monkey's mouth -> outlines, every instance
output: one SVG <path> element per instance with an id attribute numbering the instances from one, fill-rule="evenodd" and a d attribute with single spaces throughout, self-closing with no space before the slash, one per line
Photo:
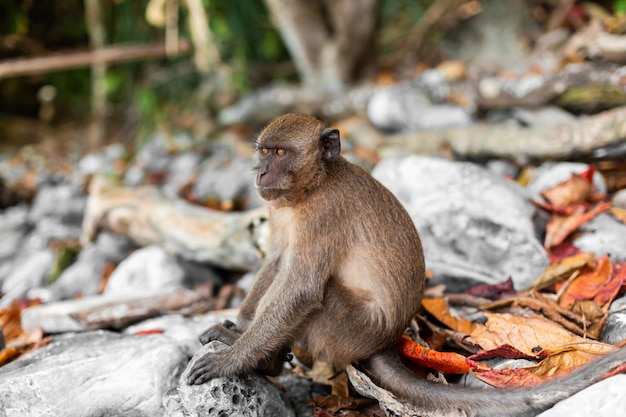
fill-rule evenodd
<path id="1" fill-rule="evenodd" d="M 258 194 L 262 199 L 267 200 L 274 200 L 279 198 L 283 198 L 287 197 L 288 190 L 280 188 L 263 186 L 255 186 Z"/>

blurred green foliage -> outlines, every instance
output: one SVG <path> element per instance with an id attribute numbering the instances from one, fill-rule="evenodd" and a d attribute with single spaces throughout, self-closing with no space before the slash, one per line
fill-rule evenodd
<path id="1" fill-rule="evenodd" d="M 263 0 L 202 0 L 209 19 L 210 28 L 217 43 L 223 60 L 231 69 L 230 78 L 222 88 L 232 89 L 232 95 L 244 93 L 277 78 L 296 79 L 295 69 L 289 65 L 290 58 L 277 31 L 272 24 Z M 66 50 L 88 48 L 89 42 L 84 13 L 84 0 L 2 0 L 0 4 L 0 59 L 33 56 Z M 191 104 L 203 81 L 195 71 L 188 56 L 174 59 L 150 60 L 111 65 L 107 71 L 106 89 L 113 111 L 134 111 L 140 119 L 152 123 L 167 109 L 182 108 Z M 45 85 L 53 85 L 58 93 L 55 102 L 58 116 L 77 117 L 88 115 L 90 92 L 90 72 L 87 67 L 33 77 L 23 77 L 0 80 L 0 113 L 35 116 L 38 108 L 37 90 Z M 107 45 L 130 43 L 141 44 L 160 42 L 164 39 L 164 29 L 151 26 L 144 17 L 149 0 L 101 0 Z M 422 15 L 432 0 L 379 0 L 378 11 L 381 30 L 378 45 L 380 56 L 393 53 L 394 47 Z M 187 11 L 184 0 L 179 0 L 179 25 L 181 35 L 190 39 Z"/>

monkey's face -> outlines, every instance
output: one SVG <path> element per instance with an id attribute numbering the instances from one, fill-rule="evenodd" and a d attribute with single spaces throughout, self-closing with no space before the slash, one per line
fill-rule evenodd
<path id="1" fill-rule="evenodd" d="M 262 199 L 274 206 L 294 205 L 306 197 L 309 192 L 324 182 L 327 170 L 326 164 L 340 154 L 339 133 L 337 129 L 324 129 L 323 123 L 311 116 L 300 114 L 288 114 L 278 118 L 267 126 L 260 135 L 256 144 L 254 168 L 256 172 L 255 184 L 259 195 Z"/>
<path id="2" fill-rule="evenodd" d="M 255 185 L 258 193 L 260 197 L 268 202 L 282 198 L 288 198 L 291 181 L 292 171 L 291 167 L 296 157 L 295 150 L 282 147 L 275 147 L 265 146 L 261 143 L 257 144 L 255 170 L 256 170 Z"/>

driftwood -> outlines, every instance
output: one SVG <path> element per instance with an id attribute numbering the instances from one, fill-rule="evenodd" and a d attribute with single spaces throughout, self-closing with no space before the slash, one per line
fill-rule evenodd
<path id="1" fill-rule="evenodd" d="M 594 150 L 616 144 L 626 139 L 626 105 L 596 115 L 580 118 L 574 122 L 569 122 L 552 125 L 544 125 L 528 128 L 503 124 L 495 125 L 482 124 L 471 127 L 388 136 L 386 144 L 393 150 L 400 150 L 411 153 L 432 153 L 447 147 L 457 154 L 467 156 L 493 156 L 511 158 L 537 158 L 546 159 L 588 155 Z"/>
<path id="2" fill-rule="evenodd" d="M 114 297 L 101 295 L 53 303 L 27 308 L 22 315 L 22 326 L 26 332 L 40 327 L 45 333 L 56 333 L 72 331 L 81 331 L 106 328 L 122 328 L 141 320 L 169 313 L 177 313 L 189 311 L 201 304 L 203 312 L 209 310 L 214 299 L 210 290 L 196 291 L 181 289 L 175 291 L 171 290 L 147 294 Z"/>
<path id="3" fill-rule="evenodd" d="M 96 176 L 90 187 L 90 193 L 84 218 L 82 241 L 86 243 L 94 238 L 99 228 L 104 228 L 118 234 L 127 236 L 140 245 L 158 245 L 170 252 L 190 260 L 207 263 L 224 268 L 239 270 L 253 270 L 260 267 L 268 232 L 267 223 L 267 212 L 265 208 L 242 212 L 227 213 L 192 205 L 183 200 L 166 199 L 155 187 L 146 186 L 132 189 L 108 184 L 104 179 Z"/>
<path id="4" fill-rule="evenodd" d="M 87 51 L 59 53 L 31 58 L 19 58 L 0 61 L 0 79 L 21 76 L 42 74 L 87 66 L 97 63 L 107 63 L 126 62 L 151 58 L 163 57 L 167 55 L 164 43 L 159 44 L 111 46 L 94 51 Z M 180 40 L 178 54 L 187 54 L 191 49 L 191 44 L 186 40 Z"/>

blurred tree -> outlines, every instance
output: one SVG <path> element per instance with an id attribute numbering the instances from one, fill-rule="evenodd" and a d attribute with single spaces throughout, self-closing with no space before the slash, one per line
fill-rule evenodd
<path id="1" fill-rule="evenodd" d="M 310 86 L 317 86 L 333 89 L 339 88 L 363 76 L 372 74 L 374 36 L 376 28 L 377 0 L 336 0 L 332 1 L 310 0 L 265 0 L 266 3 L 290 53 L 303 83 Z"/>

